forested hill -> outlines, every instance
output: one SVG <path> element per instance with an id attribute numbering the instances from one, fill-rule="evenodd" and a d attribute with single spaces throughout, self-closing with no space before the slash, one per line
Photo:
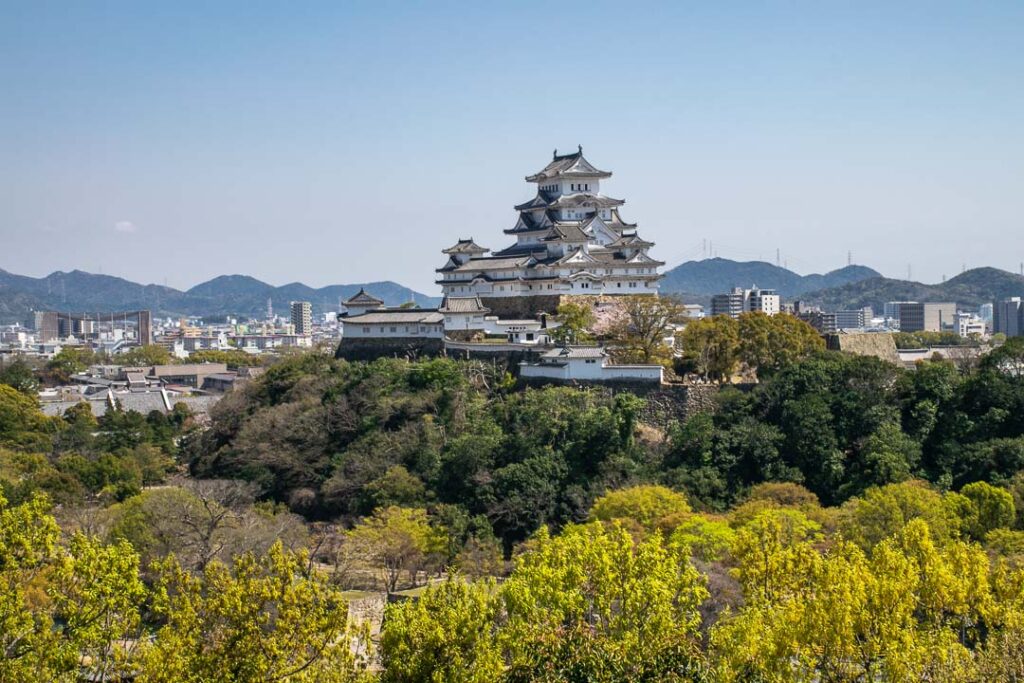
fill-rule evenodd
<path id="1" fill-rule="evenodd" d="M 801 298 L 809 303 L 818 305 L 827 310 L 842 310 L 871 306 L 879 312 L 886 301 L 952 302 L 969 307 L 975 307 L 1007 297 L 1024 295 L 1024 278 L 1019 275 L 991 267 L 983 267 L 969 270 L 942 283 L 929 285 L 917 282 L 879 277 L 806 293 Z"/>
<path id="2" fill-rule="evenodd" d="M 750 288 L 753 284 L 763 288 L 776 289 L 783 297 L 792 298 L 809 291 L 839 286 L 881 276 L 878 272 L 862 265 L 852 265 L 823 274 L 802 275 L 787 269 L 762 261 L 741 262 L 722 258 L 713 258 L 697 261 L 689 261 L 667 271 L 661 286 L 662 291 L 690 296 L 699 302 L 714 294 L 726 292 L 735 287 Z"/>
<path id="3" fill-rule="evenodd" d="M 211 318 L 229 315 L 263 317 L 269 297 L 276 312 L 285 312 L 292 300 L 311 301 L 315 314 L 338 309 L 339 299 L 348 298 L 362 288 L 391 305 L 399 305 L 411 300 L 424 307 L 436 305 L 440 300 L 417 292 L 391 281 L 334 285 L 315 289 L 298 282 L 277 287 L 245 275 L 226 275 L 215 278 L 184 291 L 160 285 L 135 283 L 121 278 L 76 270 L 69 272 L 58 271 L 40 278 L 17 275 L 0 269 L 0 323 L 25 321 L 33 310 L 56 310 L 74 312 L 120 311 L 148 309 L 158 315 L 175 317 L 193 315 Z"/>

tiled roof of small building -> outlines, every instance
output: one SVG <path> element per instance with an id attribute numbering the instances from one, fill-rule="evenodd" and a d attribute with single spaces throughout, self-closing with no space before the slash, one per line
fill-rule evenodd
<path id="1" fill-rule="evenodd" d="M 408 323 L 427 324 L 434 324 L 442 322 L 444 318 L 443 314 L 434 309 L 395 309 L 370 312 L 341 319 L 344 325 L 371 324 L 404 324 Z"/>
<path id="2" fill-rule="evenodd" d="M 357 305 L 383 305 L 384 301 L 369 294 L 362 288 L 360 288 L 359 292 L 343 303 L 347 306 L 354 304 Z"/>
<path id="3" fill-rule="evenodd" d="M 449 295 L 444 297 L 441 305 L 437 311 L 441 313 L 459 313 L 463 314 L 472 313 L 487 313 L 490 309 L 484 307 L 480 301 L 479 296 L 475 295 L 462 297 Z"/>
<path id="4" fill-rule="evenodd" d="M 553 349 L 542 354 L 542 358 L 546 360 L 573 359 L 597 359 L 606 357 L 607 354 L 603 347 L 591 346 L 566 346 L 559 348 Z"/>

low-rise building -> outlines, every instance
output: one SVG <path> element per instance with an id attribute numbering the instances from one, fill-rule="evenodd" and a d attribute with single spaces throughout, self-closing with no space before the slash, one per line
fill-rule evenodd
<path id="1" fill-rule="evenodd" d="M 865 307 L 860 309 L 835 311 L 835 324 L 837 329 L 844 330 L 860 330 L 869 326 L 873 317 L 873 311 L 871 307 Z"/>
<path id="2" fill-rule="evenodd" d="M 427 338 L 442 339 L 444 335 L 444 323 L 445 315 L 436 309 L 383 309 L 341 318 L 343 329 L 343 340 L 356 339 L 389 339 L 411 338 L 420 339 Z"/>
<path id="3" fill-rule="evenodd" d="M 965 338 L 975 336 L 979 337 L 985 335 L 987 327 L 985 321 L 974 314 L 967 312 L 957 312 L 955 316 L 955 326 L 958 336 Z"/>
<path id="4" fill-rule="evenodd" d="M 612 364 L 604 348 L 589 346 L 567 346 L 553 349 L 542 354 L 537 362 L 520 362 L 520 377 L 529 380 L 580 381 L 587 382 L 641 382 L 662 383 L 664 370 L 661 365 L 618 365 Z"/>

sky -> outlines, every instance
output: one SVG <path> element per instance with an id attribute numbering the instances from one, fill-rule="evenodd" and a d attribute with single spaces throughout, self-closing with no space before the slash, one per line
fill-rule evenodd
<path id="1" fill-rule="evenodd" d="M 711 254 L 739 260 L 777 260 L 800 273 L 822 272 L 846 265 L 848 257 L 890 276 L 933 282 L 983 264 L 1018 272 L 1024 257 L 1024 10 L 1022 2 L 403 2 L 0 2 L 0 269 L 33 276 L 74 268 L 185 288 L 220 274 L 244 273 L 277 285 L 298 281 L 314 286 L 390 279 L 435 295 L 434 269 L 444 264 L 440 251 L 464 236 L 498 250 L 517 217 L 512 207 L 533 195 L 523 177 L 545 166 L 554 150 L 571 151 L 581 144 L 590 162 L 614 173 L 601 190 L 626 202 L 623 212 L 669 266 Z"/>

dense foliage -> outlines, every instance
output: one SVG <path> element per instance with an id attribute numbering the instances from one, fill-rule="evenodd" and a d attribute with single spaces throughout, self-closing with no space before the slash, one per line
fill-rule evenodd
<path id="1" fill-rule="evenodd" d="M 759 384 L 747 389 L 721 388 L 715 408 L 661 428 L 642 423 L 644 401 L 632 394 L 564 387 L 517 390 L 500 367 L 445 359 L 349 363 L 315 351 L 288 357 L 219 402 L 205 430 L 182 408 L 146 416 L 113 409 L 97 420 L 83 403 L 55 419 L 42 415 L 19 370 L 0 386 L 0 681 L 116 680 L 127 671 L 139 681 L 718 681 L 987 681 L 1024 679 L 1024 341 L 1011 339 L 971 368 L 933 359 L 909 372 L 875 359 L 805 348 L 799 355 L 763 352 Z M 362 599 L 388 595 L 380 639 L 370 637 Z M 192 477 L 171 477 L 174 468 L 189 468 Z"/>
<path id="2" fill-rule="evenodd" d="M 692 416 L 672 432 L 670 449 L 664 459 L 664 480 L 682 487 L 707 506 L 720 508 L 729 504 L 749 486 L 762 481 L 790 481 L 802 483 L 826 502 L 835 504 L 872 486 L 921 477 L 945 487 L 960 487 L 975 480 L 1006 482 L 1024 467 L 1024 383 L 1010 371 L 1024 344 L 1008 344 L 989 355 L 975 373 L 963 376 L 951 362 L 925 362 L 911 373 L 874 358 L 827 353 L 784 367 L 746 394 L 732 389 L 721 393 L 719 411 Z"/>
<path id="3" fill-rule="evenodd" d="M 269 496 L 288 503 L 293 509 L 318 518 L 364 515 L 381 506 L 455 504 L 471 515 L 484 515 L 507 544 L 521 540 L 545 522 L 563 523 L 582 519 L 595 495 L 639 475 L 650 454 L 633 439 L 641 401 L 632 395 L 559 388 L 506 392 L 506 377 L 486 366 L 440 359 L 409 363 L 392 359 L 356 365 L 314 353 L 278 363 L 244 390 L 227 395 L 212 412 L 212 427 L 194 444 L 192 466 L 195 475 L 246 479 L 258 483 Z"/>
<path id="4" fill-rule="evenodd" d="M 918 481 L 873 488 L 839 508 L 822 508 L 811 493 L 794 484 L 758 485 L 744 503 L 722 516 L 693 512 L 678 492 L 651 486 L 617 491 L 597 500 L 587 523 L 568 525 L 556 534 L 543 527 L 518 550 L 511 572 L 500 585 L 490 578 L 473 581 L 453 572 L 414 598 L 388 606 L 378 645 L 351 612 L 336 579 L 317 568 L 307 550 L 287 550 L 280 543 L 189 571 L 173 555 L 156 560 L 145 573 L 133 545 L 78 532 L 64 538 L 43 497 L 13 505 L 0 497 L 0 681 L 124 680 L 155 681 L 462 681 L 505 683 L 532 681 L 957 681 L 1019 680 L 1024 674 L 1024 534 L 1016 524 L 1016 505 L 1004 489 L 981 483 L 945 495 Z M 424 526 L 413 510 L 396 507 L 384 517 L 401 517 L 405 531 Z M 392 523 L 371 523 L 378 531 Z"/>

